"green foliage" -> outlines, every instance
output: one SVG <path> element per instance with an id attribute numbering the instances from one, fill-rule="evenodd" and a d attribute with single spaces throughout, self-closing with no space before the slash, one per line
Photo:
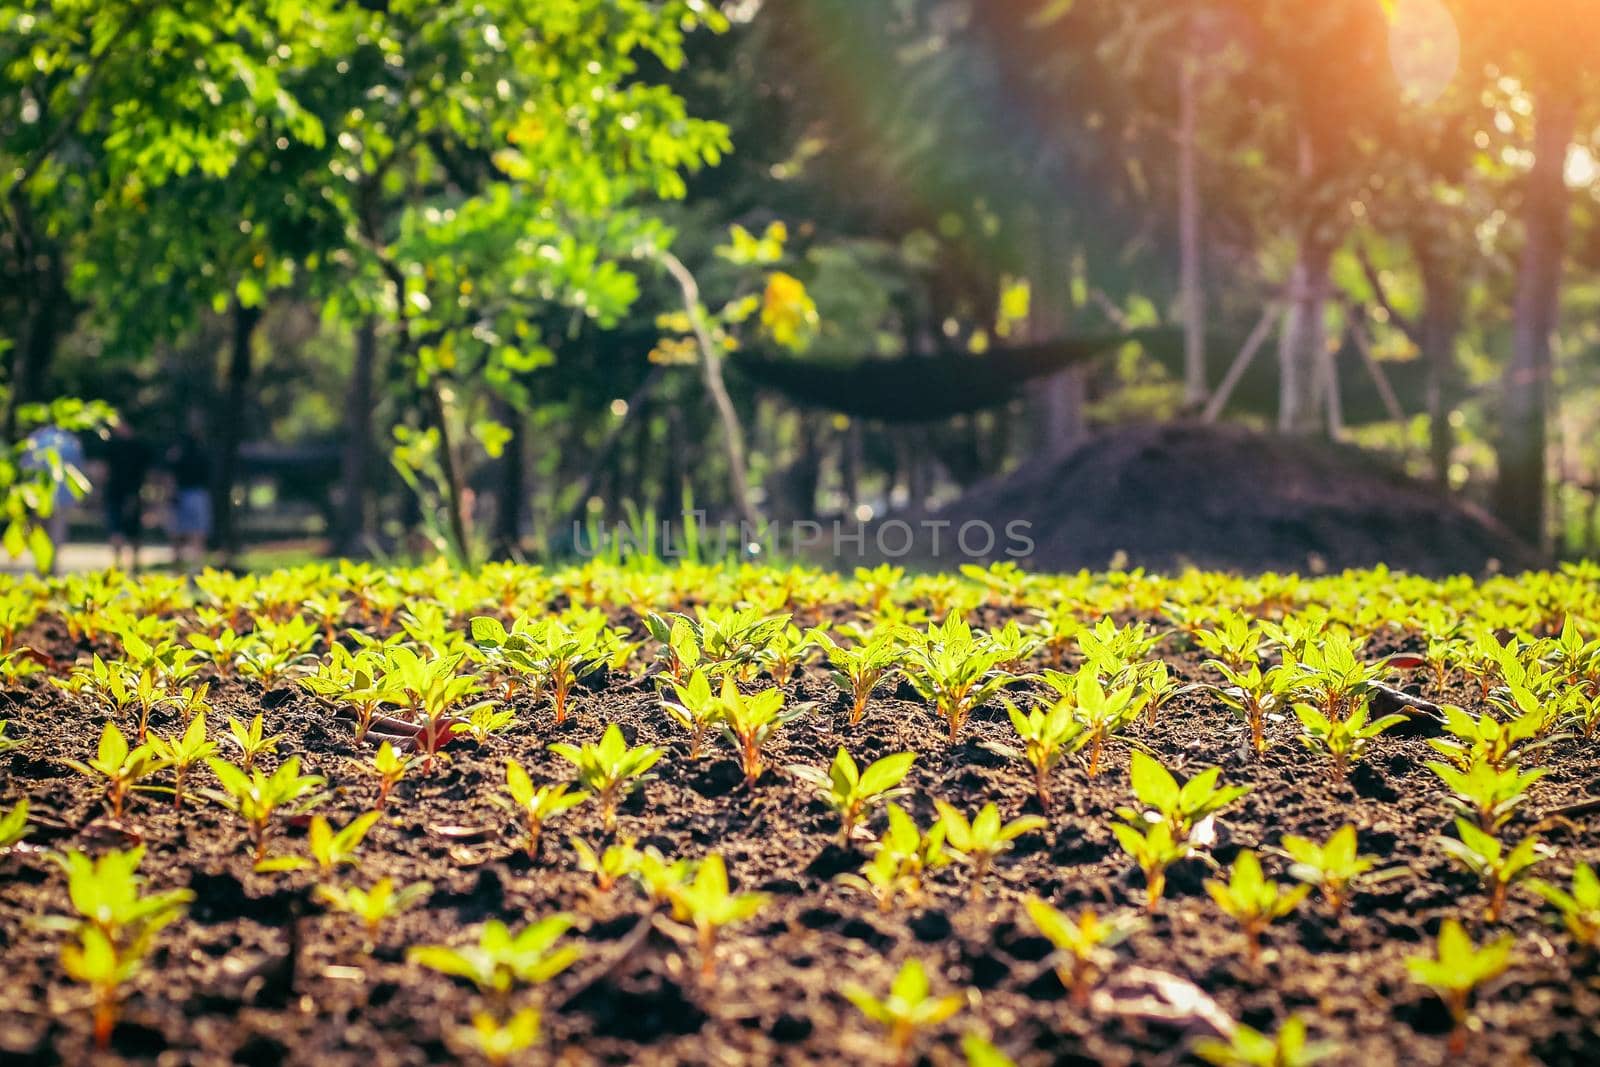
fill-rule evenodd
<path id="1" fill-rule="evenodd" d="M 1590 864 L 1580 863 L 1575 866 L 1572 877 L 1570 892 L 1541 880 L 1530 880 L 1529 887 L 1545 899 L 1557 912 L 1565 929 L 1575 945 L 1592 950 L 1600 950 L 1600 878 Z"/>
<path id="2" fill-rule="evenodd" d="M 1545 769 L 1522 771 L 1514 766 L 1497 769 L 1480 759 L 1465 770 L 1437 761 L 1430 761 L 1425 765 L 1440 778 L 1450 792 L 1452 802 L 1461 813 L 1473 819 L 1479 828 L 1492 832 L 1504 825 L 1527 798 L 1530 786 L 1545 775 Z"/>
<path id="3" fill-rule="evenodd" d="M 983 892 L 982 880 L 995 858 L 1011 847 L 1012 842 L 1022 835 L 1045 828 L 1048 824 L 1044 818 L 1032 815 L 1023 816 L 1002 823 L 998 809 L 993 803 L 986 803 L 970 821 L 958 810 L 941 800 L 935 799 L 935 805 L 940 814 L 945 846 L 954 856 L 972 868 L 971 896 L 975 899 L 981 899 Z"/>
<path id="4" fill-rule="evenodd" d="M 887 827 L 868 861 L 857 874 L 841 874 L 837 879 L 841 884 L 871 896 L 884 914 L 890 912 L 901 896 L 914 904 L 922 899 L 925 874 L 948 864 L 951 858 L 944 848 L 946 828 L 942 820 L 936 822 L 925 832 L 920 830 L 911 816 L 892 801 L 887 806 Z"/>
<path id="5" fill-rule="evenodd" d="M 1136 749 L 1130 756 L 1130 784 L 1136 798 L 1155 818 L 1128 807 L 1117 808 L 1117 815 L 1131 825 L 1154 821 L 1166 821 L 1175 839 L 1189 839 L 1198 824 L 1230 806 L 1250 792 L 1250 787 L 1219 786 L 1220 768 L 1210 768 L 1197 773 L 1181 786 L 1173 775 L 1155 758 Z"/>
<path id="6" fill-rule="evenodd" d="M 1075 918 L 1064 914 L 1037 896 L 1030 896 L 1024 900 L 1024 908 L 1039 933 L 1051 942 L 1055 950 L 1055 969 L 1062 984 L 1069 992 L 1075 1005 L 1086 1006 L 1091 989 L 1108 970 L 1114 958 L 1111 950 L 1143 926 L 1143 920 L 1132 916 L 1117 916 L 1102 918 L 1092 909 L 1082 909 Z"/>
<path id="7" fill-rule="evenodd" d="M 901 648 L 897 633 L 892 630 L 883 630 L 872 634 L 861 642 L 848 646 L 839 645 L 826 635 L 818 635 L 830 665 L 834 684 L 850 695 L 852 702 L 849 718 L 850 726 L 857 726 L 864 716 L 874 688 L 898 670 Z"/>
<path id="8" fill-rule="evenodd" d="M 375 806 L 380 811 L 386 807 L 389 796 L 393 788 L 405 775 L 416 762 L 414 758 L 400 754 L 389 741 L 383 741 L 372 758 L 371 769 L 379 778 L 379 793 Z"/>
<path id="9" fill-rule="evenodd" d="M 309 826 L 308 839 L 309 859 L 293 856 L 272 857 L 256 863 L 255 870 L 260 873 L 301 870 L 314 865 L 323 876 L 329 875 L 339 866 L 356 864 L 355 853 L 371 828 L 381 817 L 381 813 L 375 811 L 362 814 L 338 831 L 334 831 L 328 820 L 322 815 L 313 816 Z"/>
<path id="10" fill-rule="evenodd" d="M 902 666 L 906 679 L 924 700 L 932 705 L 948 726 L 950 741 L 955 742 L 972 711 L 998 693 L 1013 677 L 996 667 L 1005 656 L 1004 650 L 993 646 L 987 639 L 974 633 L 969 625 L 957 615 L 950 615 L 942 625 L 930 624 L 925 633 L 917 634 L 905 651 Z"/>
<path id="11" fill-rule="evenodd" d="M 1282 852 L 1292 861 L 1287 872 L 1293 877 L 1317 890 L 1328 907 L 1336 915 L 1341 914 L 1353 893 L 1383 881 L 1410 874 L 1404 865 L 1378 871 L 1379 856 L 1358 854 L 1357 832 L 1354 825 L 1346 824 L 1335 831 L 1324 845 L 1298 835 L 1285 835 L 1282 840 Z"/>
<path id="12" fill-rule="evenodd" d="M 716 939 L 721 928 L 748 921 L 770 901 L 770 895 L 763 893 L 734 893 L 730 891 L 724 859 L 714 852 L 701 861 L 693 880 L 674 888 L 670 894 L 674 915 L 678 920 L 691 924 L 696 931 L 699 944 L 702 979 L 708 981 L 714 976 Z"/>
<path id="13" fill-rule="evenodd" d="M 746 787 L 753 788 L 765 768 L 764 751 L 768 742 L 779 728 L 807 713 L 813 705 L 804 703 L 785 708 L 785 692 L 776 687 L 747 695 L 739 691 L 731 675 L 724 675 L 720 694 L 717 700 L 717 717 L 724 739 L 735 748 L 742 768 Z"/>
<path id="14" fill-rule="evenodd" d="M 1024 746 L 1020 751 L 1009 746 L 990 743 L 990 748 L 1011 759 L 1023 759 L 1033 768 L 1035 793 L 1042 808 L 1048 810 L 1051 805 L 1050 775 L 1063 758 L 1084 743 L 1086 727 L 1073 714 L 1074 702 L 1063 697 L 1045 709 L 1036 707 L 1025 714 L 1008 700 L 1003 701 L 1011 722 Z"/>
<path id="15" fill-rule="evenodd" d="M 616 823 L 616 807 L 630 793 L 647 779 L 647 772 L 664 754 L 661 749 L 647 745 L 629 747 L 619 727 L 615 723 L 608 725 L 599 744 L 588 743 L 580 746 L 560 742 L 548 748 L 574 766 L 578 783 L 598 797 L 601 806 L 603 823 L 608 832 L 614 830 Z"/>
<path id="16" fill-rule="evenodd" d="M 530 859 L 537 859 L 544 825 L 552 818 L 581 804 L 589 799 L 590 793 L 580 790 L 569 792 L 566 783 L 535 787 L 525 769 L 514 758 L 506 761 L 506 792 L 515 811 L 523 819 L 526 835 L 526 850 Z"/>
<path id="17" fill-rule="evenodd" d="M 280 734 L 266 735 L 263 714 L 258 712 L 247 726 L 231 715 L 228 720 L 229 738 L 239 750 L 241 757 L 241 768 L 246 771 L 252 770 L 257 759 L 264 755 L 275 753 L 284 735 Z"/>
<path id="18" fill-rule="evenodd" d="M 33 828 L 28 824 L 29 803 L 27 797 L 20 797 L 10 810 L 0 814 L 0 856 L 27 837 Z"/>
<path id="19" fill-rule="evenodd" d="M 1405 716 L 1397 714 L 1386 715 L 1369 722 L 1369 707 L 1363 702 L 1343 718 L 1331 720 L 1320 711 L 1308 704 L 1297 704 L 1294 709 L 1302 725 L 1301 741 L 1309 749 L 1325 753 L 1330 759 L 1333 776 L 1338 780 L 1344 780 L 1351 764 L 1363 758 L 1374 740 L 1388 730 L 1405 722 Z"/>
<path id="20" fill-rule="evenodd" d="M 1259 858 L 1254 851 L 1246 849 L 1239 852 L 1231 867 L 1228 880 L 1208 879 L 1204 887 L 1220 908 L 1238 922 L 1245 934 L 1249 958 L 1253 964 L 1259 960 L 1261 934 L 1274 922 L 1291 914 L 1311 891 L 1311 885 L 1300 885 L 1287 889 L 1264 875 Z"/>
<path id="21" fill-rule="evenodd" d="M 1503 909 L 1509 889 L 1531 875 L 1533 867 L 1550 855 L 1550 850 L 1539 842 L 1537 836 L 1529 836 L 1506 850 L 1495 836 L 1464 819 L 1455 819 L 1456 838 L 1440 837 L 1437 843 L 1447 854 L 1480 879 L 1488 896 L 1484 919 L 1491 923 L 1497 922 Z"/>
<path id="22" fill-rule="evenodd" d="M 862 771 L 844 747 L 840 746 L 826 774 L 806 765 L 792 765 L 787 769 L 798 778 L 816 787 L 829 807 L 840 815 L 840 842 L 847 847 L 856 827 L 871 808 L 908 794 L 910 790 L 901 785 L 917 756 L 916 752 L 892 754 L 875 761 Z"/>
<path id="23" fill-rule="evenodd" d="M 221 790 L 206 790 L 206 795 L 237 815 L 245 822 L 254 843 L 254 862 L 261 863 L 266 857 L 266 833 L 272 817 L 281 810 L 301 812 L 313 806 L 323 798 L 317 791 L 327 782 L 321 775 L 301 775 L 299 757 L 288 757 L 268 776 L 258 769 L 247 772 L 233 764 L 216 757 L 206 761 L 221 785 Z"/>
<path id="24" fill-rule="evenodd" d="M 366 890 L 356 886 L 343 887 L 328 883 L 320 883 L 315 890 L 318 899 L 333 910 L 350 915 L 360 921 L 369 941 L 376 942 L 381 925 L 389 919 L 413 907 L 432 893 L 432 884 L 425 882 L 417 882 L 397 890 L 392 879 L 384 876 Z"/>
<path id="25" fill-rule="evenodd" d="M 548 981 L 564 971 L 581 957 L 581 949 L 577 945 L 559 943 L 575 923 L 567 914 L 555 914 L 527 926 L 515 935 L 500 920 L 489 920 L 482 929 L 477 943 L 458 946 L 436 945 L 416 946 L 407 951 L 408 961 L 453 977 L 463 978 L 474 984 L 481 993 L 503 1001 L 517 985 L 537 985 Z"/>
<path id="26" fill-rule="evenodd" d="M 127 795 L 138 787 L 139 782 L 164 768 L 166 764 L 149 745 L 140 745 L 131 749 L 121 731 L 108 720 L 103 728 L 95 757 L 87 762 L 70 759 L 62 761 L 84 776 L 104 778 L 106 783 L 107 805 L 113 819 L 121 819 Z"/>
<path id="27" fill-rule="evenodd" d="M 1194 849 L 1187 839 L 1175 837 L 1168 821 L 1140 824 L 1113 823 L 1111 828 L 1123 850 L 1133 859 L 1144 875 L 1146 883 L 1146 911 L 1152 914 L 1156 912 L 1165 890 L 1167 869 L 1173 863 L 1190 855 Z"/>
<path id="28" fill-rule="evenodd" d="M 1451 1040 L 1451 1051 L 1458 1055 L 1466 1051 L 1466 1035 L 1474 1020 L 1470 1013 L 1471 997 L 1478 988 L 1503 974 L 1512 964 L 1515 938 L 1507 933 L 1480 948 L 1475 946 L 1470 936 L 1454 918 L 1447 918 L 1442 923 L 1433 954 L 1409 956 L 1406 961 L 1408 971 L 1413 981 L 1429 987 L 1443 1000 L 1457 1025 Z"/>
<path id="29" fill-rule="evenodd" d="M 196 711 L 184 733 L 175 739 L 155 737 L 148 743 L 155 756 L 174 771 L 174 808 L 181 808 L 186 794 L 185 789 L 187 775 L 191 767 L 212 756 L 218 751 L 218 744 L 207 737 L 207 725 L 204 711 Z"/>
<path id="30" fill-rule="evenodd" d="M 842 988 L 843 995 L 866 1017 L 886 1029 L 889 1046 L 899 1063 L 908 1063 L 911 1049 L 919 1033 L 946 1021 L 960 1011 L 966 1000 L 960 995 L 934 996 L 924 965 L 917 958 L 911 956 L 902 965 L 893 981 L 885 998 L 880 999 L 864 987 L 851 982 Z"/>
<path id="31" fill-rule="evenodd" d="M 1274 1035 L 1267 1035 L 1242 1023 L 1236 1023 L 1232 1035 L 1226 1040 L 1206 1038 L 1195 1041 L 1190 1050 L 1198 1058 L 1217 1067 L 1311 1067 L 1337 1054 L 1341 1046 L 1331 1041 L 1314 1042 L 1309 1040 L 1307 1024 L 1300 1015 L 1291 1015 Z"/>

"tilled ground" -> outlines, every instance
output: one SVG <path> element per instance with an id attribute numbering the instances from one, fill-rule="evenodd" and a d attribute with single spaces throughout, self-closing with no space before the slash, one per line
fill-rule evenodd
<path id="1" fill-rule="evenodd" d="M 341 881 L 365 885 L 382 876 L 434 885 L 423 905 L 389 923 L 370 946 L 353 920 L 312 902 L 312 874 L 254 874 L 243 829 L 229 812 L 203 803 L 176 814 L 156 795 L 137 800 L 121 828 L 106 824 L 95 788 L 59 761 L 91 755 L 103 717 L 42 684 L 0 698 L 23 749 L 0 757 L 0 803 L 30 797 L 40 846 L 97 849 L 143 840 L 153 884 L 195 891 L 188 918 L 166 929 L 151 964 L 136 980 L 112 1046 L 120 1058 L 168 1063 L 417 1065 L 459 1058 L 454 1035 L 480 1003 L 469 986 L 404 962 L 406 946 L 463 940 L 490 917 L 519 925 L 562 909 L 578 916 L 584 960 L 540 991 L 545 1039 L 530 1063 L 877 1063 L 885 1043 L 838 991 L 848 981 L 883 991 L 905 957 L 921 957 L 940 991 L 968 989 L 968 1007 L 918 1046 L 930 1063 L 959 1062 L 961 1034 L 984 1032 L 1021 1064 L 1182 1062 L 1193 1027 L 1129 1014 L 1126 999 L 1070 1005 L 1020 904 L 1032 892 L 1063 908 L 1138 909 L 1143 882 L 1109 831 L 1112 809 L 1129 801 L 1125 742 L 1113 743 L 1106 772 L 1091 780 L 1078 765 L 1059 771 L 1049 831 L 1021 837 L 973 900 L 964 867 L 940 869 L 921 905 L 888 912 L 832 880 L 866 858 L 837 847 L 837 821 L 806 787 L 776 769 L 749 793 L 725 748 L 690 762 L 685 735 L 661 713 L 647 684 L 602 681 L 578 697 L 572 719 L 557 730 L 546 707 L 519 703 L 517 724 L 480 747 L 459 743 L 435 775 L 407 778 Z M 1385 737 L 1347 783 L 1331 782 L 1324 763 L 1293 740 L 1294 723 L 1277 723 L 1265 757 L 1250 754 L 1242 726 L 1208 696 L 1188 695 L 1129 733 L 1183 777 L 1212 764 L 1252 792 L 1222 817 L 1213 856 L 1226 864 L 1240 847 L 1270 848 L 1288 831 L 1321 840 L 1346 821 L 1359 827 L 1362 850 L 1411 869 L 1333 920 L 1314 898 L 1268 934 L 1260 967 L 1245 965 L 1241 935 L 1202 889 L 1209 870 L 1195 859 L 1174 868 L 1162 912 L 1118 951 L 1124 978 L 1142 968 L 1191 980 L 1231 1016 L 1269 1031 L 1297 1010 L 1353 1064 L 1444 1064 L 1449 1019 L 1440 1002 L 1408 979 L 1405 963 L 1453 915 L 1482 935 L 1480 891 L 1433 843 L 1452 817 L 1420 736 Z M 675 857 L 721 852 L 738 887 L 774 894 L 754 921 L 725 933 L 714 981 L 699 982 L 694 947 L 626 884 L 599 896 L 565 838 L 603 839 L 597 808 L 586 804 L 550 826 L 540 861 L 529 862 L 507 814 L 493 803 L 510 755 L 540 781 L 565 779 L 568 766 L 545 749 L 553 740 L 596 740 L 608 722 L 668 751 L 653 780 L 623 806 L 620 833 Z M 980 709 L 958 745 L 907 688 L 883 687 L 862 724 L 849 728 L 843 698 L 815 667 L 789 688 L 818 707 L 777 734 L 771 763 L 825 766 L 842 743 L 862 762 L 906 749 L 919 752 L 905 804 L 926 826 L 938 796 L 969 812 L 993 800 L 1007 817 L 1038 810 L 1026 771 L 982 747 L 1014 736 L 999 708 Z M 1517 965 L 1479 999 L 1485 1027 L 1464 1058 L 1476 1063 L 1600 1061 L 1600 969 L 1571 950 L 1531 895 L 1514 893 L 1503 925 L 1517 935 Z M 60 972 L 61 935 L 36 929 L 35 916 L 67 913 L 63 876 L 37 849 L 0 860 L 0 1062 L 94 1063 L 85 998 Z M 377 790 L 348 726 L 299 691 L 260 692 L 234 681 L 216 687 L 212 731 L 262 708 L 282 747 L 337 788 L 323 810 L 339 826 L 370 807 Z M 1524 834 L 1545 812 L 1600 795 L 1600 759 L 1592 742 L 1560 742 L 1530 804 L 1504 836 Z M 1574 862 L 1600 857 L 1600 832 L 1588 816 L 1545 828 L 1560 853 L 1544 873 L 1564 881 Z M 48 624 L 31 642 L 69 661 L 78 653 Z M 304 852 L 303 829 L 277 825 L 272 850 Z M 1167 657 L 1181 677 L 1204 679 L 1197 655 Z M 1440 696 L 1471 708 L 1478 697 L 1464 688 Z"/>

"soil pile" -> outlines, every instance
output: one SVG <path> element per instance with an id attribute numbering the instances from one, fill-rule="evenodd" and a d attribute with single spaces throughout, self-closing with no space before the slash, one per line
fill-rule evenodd
<path id="1" fill-rule="evenodd" d="M 1379 565 L 1429 575 L 1527 569 L 1540 564 L 1538 555 L 1480 509 L 1406 476 L 1382 458 L 1356 448 L 1262 434 L 1240 427 L 1169 424 L 1127 427 L 1092 438 L 1060 460 L 1034 464 L 980 486 L 937 514 L 957 529 L 967 521 L 985 520 L 999 530 L 1015 520 L 1031 523 L 1032 557 L 1018 562 L 1042 572 L 1105 567 L 1115 559 L 1129 566 L 1171 571 L 1187 565 L 1244 572 L 1338 570 Z"/>

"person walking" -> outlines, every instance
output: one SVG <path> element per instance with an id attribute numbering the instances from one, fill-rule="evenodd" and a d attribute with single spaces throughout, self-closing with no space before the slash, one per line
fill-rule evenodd
<path id="1" fill-rule="evenodd" d="M 131 570 L 137 571 L 142 530 L 142 492 L 150 464 L 149 449 L 136 436 L 125 421 L 119 419 L 113 428 L 108 445 L 104 503 L 107 534 L 112 553 L 112 568 L 121 569 L 125 553 Z"/>
<path id="2" fill-rule="evenodd" d="M 168 453 L 167 460 L 174 482 L 174 492 L 171 522 L 176 565 L 181 569 L 191 562 L 198 563 L 204 560 L 211 529 L 210 463 L 196 436 L 185 430 Z"/>

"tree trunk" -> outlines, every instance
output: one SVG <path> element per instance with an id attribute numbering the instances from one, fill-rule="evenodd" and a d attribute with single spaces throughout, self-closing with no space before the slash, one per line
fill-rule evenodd
<path id="1" fill-rule="evenodd" d="M 1184 338 L 1184 400 L 1187 407 L 1197 410 L 1206 402 L 1208 390 L 1206 367 L 1206 316 L 1203 283 L 1202 236 L 1202 208 L 1198 175 L 1197 144 L 1199 117 L 1199 59 L 1191 45 L 1181 60 L 1179 80 L 1179 112 L 1177 177 L 1179 197 L 1180 293 Z"/>
<path id="2" fill-rule="evenodd" d="M 1539 103 L 1532 170 L 1528 173 L 1523 212 L 1525 239 L 1514 310 L 1513 351 L 1503 375 L 1496 508 L 1503 522 L 1532 545 L 1544 545 L 1547 486 L 1546 453 L 1550 379 L 1552 370 L 1551 339 L 1557 325 L 1564 253 L 1571 199 L 1565 181 L 1566 158 L 1576 130 L 1576 103 L 1567 95 L 1546 95 Z"/>
<path id="3" fill-rule="evenodd" d="M 1448 258 L 1427 247 L 1418 247 L 1418 257 L 1425 304 L 1420 330 L 1420 346 L 1427 365 L 1426 400 L 1430 431 L 1430 463 L 1434 481 L 1442 487 L 1449 489 L 1451 457 L 1454 450 L 1454 431 L 1451 424 L 1456 377 L 1456 346 L 1461 327 L 1462 311 L 1459 274 Z"/>
<path id="4" fill-rule="evenodd" d="M 1299 175 L 1309 216 L 1299 237 L 1298 257 L 1291 278 L 1288 309 L 1279 348 L 1280 384 L 1278 429 L 1283 433 L 1314 434 L 1325 426 L 1320 384 L 1328 341 L 1326 309 L 1330 288 L 1331 241 L 1320 222 L 1314 187 L 1319 164 L 1311 131 L 1302 128 L 1299 139 Z"/>
<path id="5" fill-rule="evenodd" d="M 494 550 L 495 557 L 514 559 L 521 550 L 523 527 L 522 521 L 527 498 L 526 481 L 526 416 L 509 403 L 503 403 L 497 417 L 511 430 L 511 437 L 505 444 L 499 467 L 499 480 Z"/>
<path id="6" fill-rule="evenodd" d="M 263 313 L 261 307 L 248 307 L 236 301 L 232 313 L 232 337 L 220 409 L 217 413 L 216 444 L 217 448 L 216 479 L 212 494 L 214 544 L 229 559 L 238 553 L 240 544 L 233 498 L 241 443 L 243 439 L 245 412 L 252 369 L 252 342 Z"/>
<path id="7" fill-rule="evenodd" d="M 1065 226 L 1060 218 L 1044 218 L 1036 227 L 1035 259 L 1030 272 L 1033 288 L 1028 325 L 1028 339 L 1036 343 L 1060 339 L 1066 335 L 1071 319 L 1073 274 L 1071 259 L 1066 250 Z M 1043 381 L 1038 392 L 1039 443 L 1037 451 L 1040 456 L 1062 455 L 1078 443 L 1085 433 L 1086 368 L 1077 364 Z"/>
<path id="8" fill-rule="evenodd" d="M 377 322 L 370 316 L 358 326 L 355 337 L 354 363 L 348 392 L 341 466 L 342 498 L 338 524 L 334 534 L 334 551 L 340 555 L 350 555 L 359 551 L 368 528 L 367 500 L 372 462 L 372 415 L 377 348 Z"/>

